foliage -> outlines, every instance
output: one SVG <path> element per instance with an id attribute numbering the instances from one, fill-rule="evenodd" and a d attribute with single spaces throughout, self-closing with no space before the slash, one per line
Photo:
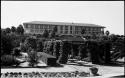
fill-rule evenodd
<path id="1" fill-rule="evenodd" d="M 54 38 L 56 35 L 57 30 L 57 26 L 55 26 L 51 32 L 49 36 L 51 37 L 49 38 Z"/>
<path id="2" fill-rule="evenodd" d="M 111 58 L 117 60 L 119 58 L 125 57 L 124 50 L 124 38 L 119 38 L 117 37 L 114 39 L 115 38 L 111 39 L 112 45 L 112 51 L 113 51 L 112 55 L 113 58 Z M 118 57 L 113 57 L 114 56 L 115 56 L 116 53 L 118 56 Z"/>
<path id="3" fill-rule="evenodd" d="M 57 26 L 56 25 L 53 29 L 53 33 L 54 31 L 55 33 L 59 30 L 57 30 Z"/>
<path id="4" fill-rule="evenodd" d="M 11 29 L 10 28 L 6 28 L 5 31 L 6 33 L 10 33 L 11 31 Z"/>
<path id="5" fill-rule="evenodd" d="M 97 37 L 95 33 L 92 34 L 92 39 L 96 39 Z"/>
<path id="6" fill-rule="evenodd" d="M 28 52 L 29 60 L 29 66 L 33 66 L 32 67 L 34 66 L 38 63 L 38 59 L 36 51 L 32 50 L 31 52 Z"/>
<path id="7" fill-rule="evenodd" d="M 21 54 L 20 55 L 21 50 L 17 48 L 14 48 L 14 53 L 12 53 L 16 56 L 20 56 Z"/>
<path id="8" fill-rule="evenodd" d="M 61 42 L 57 41 L 55 41 L 52 45 L 53 48 L 50 50 L 54 53 L 53 54 L 58 60 L 60 53 L 59 55 L 60 47 Z M 52 50 L 53 50 L 54 51 L 52 51 Z"/>
<path id="9" fill-rule="evenodd" d="M 24 29 L 22 25 L 20 25 L 17 27 L 17 31 L 15 31 L 19 34 L 24 34 Z"/>
<path id="10" fill-rule="evenodd" d="M 49 34 L 49 32 L 45 29 L 43 33 L 43 37 L 48 38 Z"/>
<path id="11" fill-rule="evenodd" d="M 16 27 L 12 26 L 11 29 L 11 30 L 13 33 L 16 32 Z"/>
<path id="12" fill-rule="evenodd" d="M 68 58 L 68 54 L 71 53 L 71 44 L 67 43 L 69 42 L 64 42 L 60 40 L 52 40 L 50 41 L 45 41 L 44 44 L 44 51 L 42 52 L 45 52 L 56 57 L 57 58 L 57 62 L 60 63 L 66 64 L 65 63 L 67 62 Z"/>
<path id="13" fill-rule="evenodd" d="M 37 34 L 36 37 L 38 38 L 42 38 L 42 34 Z"/>
<path id="14" fill-rule="evenodd" d="M 18 65 L 19 63 L 16 59 L 16 57 L 11 55 L 2 55 L 1 58 L 1 66 L 7 66 Z"/>
<path id="15" fill-rule="evenodd" d="M 68 54 L 70 53 L 71 49 L 71 44 L 66 41 L 67 42 L 61 42 L 60 45 L 60 53 L 59 51 L 60 55 L 57 62 L 62 64 L 66 64 L 68 60 Z"/>
<path id="16" fill-rule="evenodd" d="M 12 39 L 13 40 L 11 36 L 3 34 L 2 32 L 1 35 L 1 55 L 7 54 L 11 54 L 14 47 L 13 43 Z"/>
<path id="17" fill-rule="evenodd" d="M 43 40 L 38 40 L 37 43 L 37 52 L 42 52 L 43 50 L 43 46 L 44 48 L 43 44 Z"/>
<path id="18" fill-rule="evenodd" d="M 81 34 L 85 34 L 86 30 L 84 28 L 81 30 Z"/>
<path id="19" fill-rule="evenodd" d="M 27 37 L 24 43 L 24 45 L 26 48 L 28 52 L 28 49 L 31 49 L 29 48 L 34 49 L 36 50 L 37 48 L 37 39 L 32 37 L 28 37 L 28 39 Z"/>
<path id="20" fill-rule="evenodd" d="M 54 38 L 56 35 L 56 33 L 52 31 L 50 34 L 50 38 Z"/>
<path id="21" fill-rule="evenodd" d="M 111 33 L 107 30 L 105 33 L 107 36 Z"/>
<path id="22" fill-rule="evenodd" d="M 22 42 L 25 38 L 22 36 L 12 33 L 8 35 L 12 38 L 12 39 L 14 47 L 15 49 L 15 47 L 19 47 L 20 46 L 20 42 Z"/>
<path id="23" fill-rule="evenodd" d="M 26 38 L 26 36 L 22 35 L 18 35 L 14 33 L 6 34 L 3 32 L 1 32 L 1 51 L 2 55 L 5 54 L 11 54 L 13 49 L 16 47 L 19 47 L 21 42 L 25 42 L 24 41 Z"/>

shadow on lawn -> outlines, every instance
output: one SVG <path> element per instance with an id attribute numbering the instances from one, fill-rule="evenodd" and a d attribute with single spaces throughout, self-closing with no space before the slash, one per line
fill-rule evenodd
<path id="1" fill-rule="evenodd" d="M 115 61 L 117 62 L 112 62 L 108 64 L 100 64 L 98 65 L 109 66 L 120 67 L 124 67 L 125 66 L 125 62 L 121 62 Z"/>
<path id="2" fill-rule="evenodd" d="M 53 65 L 55 66 L 48 66 L 50 65 L 46 66 L 40 66 L 30 67 L 32 66 L 27 67 L 15 66 L 1 66 L 2 69 L 12 68 L 16 69 L 17 68 L 45 68 L 46 69 L 52 67 L 63 67 L 65 66 L 58 64 Z"/>
<path id="3" fill-rule="evenodd" d="M 89 67 L 93 67 L 95 65 L 86 65 L 87 63 L 82 64 L 84 63 L 69 63 L 66 65 L 71 65 L 82 66 Z"/>
<path id="4" fill-rule="evenodd" d="M 109 78 L 125 78 L 125 75 L 120 75 L 118 76 L 114 76 Z"/>
<path id="5" fill-rule="evenodd" d="M 67 65 L 74 65 L 79 66 L 92 67 L 95 65 L 110 66 L 119 67 L 124 67 L 125 66 L 125 62 L 121 62 L 115 61 L 117 62 L 112 62 L 108 64 L 92 64 L 90 65 L 86 63 L 74 63 L 76 62 L 72 63 L 68 63 Z"/>

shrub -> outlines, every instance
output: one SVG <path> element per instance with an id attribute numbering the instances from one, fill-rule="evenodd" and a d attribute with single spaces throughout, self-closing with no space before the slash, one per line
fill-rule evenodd
<path id="1" fill-rule="evenodd" d="M 18 65 L 20 63 L 15 59 L 17 58 L 11 55 L 4 55 L 2 56 L 1 57 L 1 66 L 7 66 Z"/>
<path id="2" fill-rule="evenodd" d="M 42 52 L 43 50 L 43 46 L 44 48 L 43 44 L 43 40 L 38 40 L 37 43 L 37 52 Z"/>
<path id="3" fill-rule="evenodd" d="M 60 53 L 59 51 L 60 55 L 57 62 L 62 64 L 66 64 L 68 60 L 68 54 L 70 53 L 71 49 L 70 45 L 71 47 L 70 43 L 66 42 L 61 42 L 60 47 Z"/>
<path id="4" fill-rule="evenodd" d="M 11 54 L 12 50 L 14 47 L 12 37 L 8 35 L 2 34 L 1 35 L 1 55 L 7 54 Z"/>
<path id="5" fill-rule="evenodd" d="M 21 54 L 20 55 L 21 50 L 17 48 L 15 48 L 14 51 L 14 55 L 16 56 L 20 56 Z"/>
<path id="6" fill-rule="evenodd" d="M 27 52 L 29 48 L 35 49 L 36 51 L 37 47 L 37 39 L 32 37 L 29 37 L 25 40 L 24 45 L 26 49 Z"/>
<path id="7" fill-rule="evenodd" d="M 37 52 L 33 50 L 30 52 L 28 52 L 29 60 L 29 66 L 33 66 L 32 67 L 36 65 L 38 62 Z"/>

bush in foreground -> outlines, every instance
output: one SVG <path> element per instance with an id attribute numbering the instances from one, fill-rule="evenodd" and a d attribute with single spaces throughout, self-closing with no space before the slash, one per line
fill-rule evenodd
<path id="1" fill-rule="evenodd" d="M 17 61 L 15 56 L 9 55 L 5 55 L 1 56 L 1 66 L 7 66 L 18 65 L 19 63 L 19 61 Z"/>

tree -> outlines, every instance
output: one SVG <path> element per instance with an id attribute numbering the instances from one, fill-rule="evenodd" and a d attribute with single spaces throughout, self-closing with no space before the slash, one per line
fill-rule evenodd
<path id="1" fill-rule="evenodd" d="M 29 59 L 29 66 L 32 66 L 33 67 L 38 64 L 38 57 L 36 51 L 32 50 L 29 52 L 28 51 Z"/>
<path id="2" fill-rule="evenodd" d="M 57 26 L 56 25 L 53 29 L 53 33 L 54 31 L 56 34 L 57 30 Z"/>
<path id="3" fill-rule="evenodd" d="M 44 48 L 43 44 L 43 40 L 38 40 L 37 43 L 37 52 L 42 52 L 43 50 L 43 46 Z"/>
<path id="4" fill-rule="evenodd" d="M 2 32 L 1 35 L 1 55 L 7 54 L 11 54 L 12 50 L 14 46 L 13 45 L 13 40 L 11 36 L 3 34 Z"/>
<path id="5" fill-rule="evenodd" d="M 36 50 L 37 48 L 37 42 L 35 38 L 29 37 L 25 40 L 24 45 L 26 47 L 27 51 L 31 49 L 29 48 Z"/>
<path id="6" fill-rule="evenodd" d="M 12 26 L 11 29 L 11 30 L 13 33 L 16 32 L 16 27 Z"/>
<path id="7" fill-rule="evenodd" d="M 10 33 L 11 31 L 11 29 L 10 28 L 6 28 L 5 31 L 6 33 Z"/>
<path id="8" fill-rule="evenodd" d="M 23 34 L 24 33 L 24 29 L 22 25 L 20 24 L 17 28 L 17 33 L 19 34 Z"/>
<path id="9" fill-rule="evenodd" d="M 20 56 L 20 54 L 21 50 L 17 48 L 16 49 L 15 47 L 13 52 L 15 53 L 12 53 L 16 56 Z"/>
<path id="10" fill-rule="evenodd" d="M 47 38 L 49 36 L 49 32 L 45 29 L 43 33 L 43 37 Z"/>
<path id="11" fill-rule="evenodd" d="M 56 36 L 57 28 L 57 26 L 55 26 L 50 34 L 50 38 L 52 38 Z"/>
<path id="12" fill-rule="evenodd" d="M 50 34 L 50 38 L 51 38 L 55 37 L 56 33 L 52 31 Z"/>
<path id="13" fill-rule="evenodd" d="M 92 34 L 92 39 L 96 39 L 97 37 L 95 33 Z"/>
<path id="14" fill-rule="evenodd" d="M 107 36 L 111 33 L 107 30 L 105 33 Z"/>
<path id="15" fill-rule="evenodd" d="M 85 34 L 85 30 L 84 27 L 81 31 L 81 34 Z"/>

